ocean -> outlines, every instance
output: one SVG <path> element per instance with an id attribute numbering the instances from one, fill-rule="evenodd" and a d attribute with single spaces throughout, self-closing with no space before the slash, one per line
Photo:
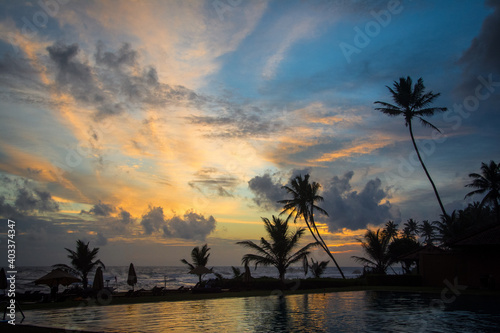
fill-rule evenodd
<path id="1" fill-rule="evenodd" d="M 187 266 L 135 266 L 138 281 L 134 290 L 144 289 L 149 290 L 156 286 L 171 289 L 176 289 L 182 286 L 187 287 L 193 287 L 198 281 L 198 276 L 190 274 Z M 53 270 L 49 265 L 43 267 L 18 267 L 16 278 L 16 292 L 21 293 L 28 291 L 50 292 L 49 287 L 44 285 L 36 285 L 32 282 Z M 130 290 L 132 288 L 127 284 L 128 266 L 107 266 L 103 272 L 105 286 L 112 287 L 118 292 Z M 278 278 L 278 273 L 275 267 L 262 267 L 260 266 L 255 269 L 251 266 L 251 273 L 252 277 L 262 277 L 264 276 Z M 290 279 L 305 278 L 302 267 L 290 267 L 287 271 L 286 278 Z M 363 270 L 362 267 L 343 267 L 342 269 L 346 278 L 355 278 L 359 276 Z M 221 275 L 225 278 L 233 278 L 233 272 L 230 266 L 214 266 L 213 271 Z M 334 267 L 327 267 L 322 277 L 341 278 L 339 271 Z M 88 275 L 89 284 L 92 284 L 94 277 L 94 271 Z M 203 279 L 215 278 L 215 274 L 206 274 Z M 62 291 L 66 288 L 61 286 L 58 291 Z M 245 268 L 239 267 L 242 273 Z M 310 277 L 311 273 L 307 275 Z"/>

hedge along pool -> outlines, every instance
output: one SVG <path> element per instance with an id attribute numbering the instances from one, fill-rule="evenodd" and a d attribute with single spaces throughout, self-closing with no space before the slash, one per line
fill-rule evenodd
<path id="1" fill-rule="evenodd" d="M 25 311 L 26 319 L 23 324 L 63 328 L 69 330 L 84 330 L 114 332 L 287 332 L 381 332 L 498 332 L 500 325 L 500 305 L 497 297 L 461 295 L 449 303 L 435 302 L 442 296 L 435 294 L 365 291 L 294 295 L 282 297 L 276 294 L 264 297 L 251 297 L 122 305 L 96 306 L 85 306 L 62 309 Z"/>

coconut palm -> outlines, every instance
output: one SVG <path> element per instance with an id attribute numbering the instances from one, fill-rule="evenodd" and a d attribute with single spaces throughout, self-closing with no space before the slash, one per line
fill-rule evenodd
<path id="1" fill-rule="evenodd" d="M 358 239 L 367 257 L 352 256 L 355 260 L 372 268 L 374 272 L 384 275 L 387 269 L 394 261 L 393 257 L 389 251 L 390 237 L 385 233 L 377 229 L 377 231 L 369 230 L 364 235 L 363 239 Z"/>
<path id="2" fill-rule="evenodd" d="M 427 220 L 424 220 L 419 228 L 420 236 L 424 237 L 424 241 L 426 245 L 433 245 L 433 242 L 436 236 L 436 231 L 435 227 L 432 223 Z"/>
<path id="3" fill-rule="evenodd" d="M 382 106 L 374 109 L 390 116 L 404 116 L 405 120 L 405 124 L 409 129 L 411 139 L 419 160 L 432 186 L 440 207 L 443 214 L 447 215 L 436 187 L 422 159 L 414 138 L 412 120 L 415 118 L 419 119 L 422 125 L 427 126 L 439 131 L 440 130 L 422 117 L 427 116 L 431 116 L 437 112 L 443 112 L 448 109 L 444 107 L 427 107 L 441 94 L 430 92 L 424 93 L 425 87 L 422 78 L 419 78 L 416 84 L 412 87 L 412 79 L 409 77 L 405 78 L 401 77 L 398 82 L 394 80 L 394 89 L 388 86 L 387 87 L 392 95 L 395 105 L 380 101 L 374 103 Z"/>
<path id="4" fill-rule="evenodd" d="M 201 249 L 198 246 L 192 249 L 191 254 L 192 263 L 189 263 L 186 259 L 182 259 L 181 262 L 189 266 L 190 270 L 194 270 L 198 267 L 206 267 L 210 254 L 211 253 L 208 253 L 210 249 L 206 243 Z M 201 280 L 202 276 L 207 273 L 199 273 L 201 274 L 197 274 L 199 278 L 199 282 L 201 282 Z"/>
<path id="5" fill-rule="evenodd" d="M 312 257 L 311 260 L 311 265 L 308 266 L 312 273 L 315 278 L 320 278 L 322 274 L 323 274 L 329 262 L 330 261 L 320 261 L 322 262 L 317 261 L 316 263 Z"/>
<path id="6" fill-rule="evenodd" d="M 397 238 L 398 234 L 398 224 L 397 224 L 393 221 L 389 221 L 385 224 L 385 229 L 384 227 L 383 231 L 389 238 L 393 240 Z"/>
<path id="7" fill-rule="evenodd" d="M 262 218 L 266 231 L 270 238 L 270 242 L 263 237 L 260 239 L 260 246 L 251 241 L 241 241 L 236 243 L 256 251 L 256 254 L 245 254 L 242 259 L 242 264 L 247 265 L 254 262 L 256 268 L 258 265 L 269 266 L 273 266 L 277 268 L 279 273 L 279 278 L 284 285 L 285 272 L 291 264 L 297 263 L 302 261 L 309 255 L 310 251 L 318 243 L 310 243 L 294 253 L 291 252 L 297 247 L 300 239 L 305 232 L 305 228 L 299 228 L 295 231 L 290 231 L 288 225 L 288 221 L 273 216 L 271 221 L 267 218 Z"/>
<path id="8" fill-rule="evenodd" d="M 411 218 L 404 223 L 403 236 L 407 238 L 414 238 L 418 235 L 419 229 L 418 222 Z"/>
<path id="9" fill-rule="evenodd" d="M 288 199 L 277 201 L 284 205 L 283 210 L 279 215 L 289 212 L 287 220 L 289 220 L 292 215 L 295 215 L 294 222 L 301 217 L 303 218 L 311 234 L 316 241 L 333 261 L 344 279 L 346 279 L 341 269 L 320 234 L 314 219 L 314 210 L 315 210 L 328 216 L 328 213 L 323 209 L 316 205 L 316 202 L 323 201 L 323 197 L 318 194 L 321 185 L 315 182 L 309 183 L 309 174 L 307 174 L 303 177 L 300 175 L 295 177 L 291 182 L 290 186 L 282 186 L 288 193 L 292 195 L 292 199 Z"/>
<path id="10" fill-rule="evenodd" d="M 69 252 L 68 257 L 71 261 L 71 266 L 64 264 L 57 264 L 52 266 L 55 268 L 59 268 L 81 277 L 83 288 L 87 288 L 88 284 L 88 274 L 95 268 L 99 267 L 105 268 L 105 266 L 99 259 L 95 260 L 99 251 L 99 248 L 93 248 L 91 251 L 89 248 L 89 243 L 85 243 L 81 240 L 77 240 L 76 245 L 76 251 L 66 248 L 65 249 Z"/>
<path id="11" fill-rule="evenodd" d="M 450 215 L 444 216 L 442 215 L 440 216 L 441 220 L 434 222 L 439 235 L 438 239 L 445 245 L 454 239 L 466 233 L 467 229 L 472 226 L 469 220 L 461 219 L 458 213 L 454 210 Z"/>
<path id="12" fill-rule="evenodd" d="M 476 188 L 476 190 L 470 192 L 464 197 L 466 198 L 478 194 L 486 194 L 480 203 L 482 207 L 486 202 L 493 204 L 494 208 L 496 212 L 497 222 L 500 223 L 500 212 L 499 208 L 500 194 L 500 165 L 491 160 L 489 165 L 483 162 L 481 166 L 481 174 L 475 173 L 469 174 L 469 177 L 473 179 L 471 183 L 467 184 L 466 187 Z"/>

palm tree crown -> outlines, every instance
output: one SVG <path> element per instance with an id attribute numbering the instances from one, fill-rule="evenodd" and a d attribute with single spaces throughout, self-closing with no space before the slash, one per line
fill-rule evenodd
<path id="1" fill-rule="evenodd" d="M 486 194 L 480 204 L 482 206 L 488 202 L 494 205 L 496 211 L 497 217 L 497 222 L 500 222 L 500 213 L 499 209 L 500 193 L 500 164 L 496 164 L 494 161 L 490 161 L 489 165 L 483 162 L 481 166 L 481 174 L 473 173 L 469 174 L 469 177 L 473 179 L 471 183 L 467 184 L 466 187 L 476 188 L 476 190 L 469 192 L 465 197 L 472 196 L 476 194 Z"/>
<path id="2" fill-rule="evenodd" d="M 305 230 L 304 228 L 299 228 L 294 232 L 289 230 L 288 221 L 273 216 L 271 221 L 267 218 L 262 218 L 266 231 L 270 238 L 270 242 L 263 237 L 260 239 L 260 246 L 251 241 L 241 241 L 236 243 L 254 250 L 257 254 L 245 254 L 242 259 L 242 263 L 246 265 L 250 263 L 255 263 L 255 268 L 259 265 L 268 266 L 275 266 L 278 270 L 280 280 L 284 283 L 285 274 L 287 269 L 290 265 L 304 260 L 309 254 L 311 248 L 317 245 L 317 243 L 310 243 L 294 253 L 292 253 L 297 246 L 300 239 L 303 235 Z"/>
<path id="3" fill-rule="evenodd" d="M 382 232 L 386 234 L 387 234 L 388 237 L 393 240 L 397 238 L 398 234 L 398 224 L 397 224 L 393 221 L 388 221 L 385 225 L 385 227 Z"/>
<path id="4" fill-rule="evenodd" d="M 419 78 L 417 82 L 414 86 L 411 77 L 401 77 L 399 82 L 394 81 L 394 88 L 387 86 L 391 94 L 394 104 L 378 101 L 374 103 L 382 106 L 374 109 L 390 116 L 403 116 L 405 120 L 405 124 L 409 129 L 412 142 L 420 162 L 431 184 L 443 214 L 446 215 L 446 212 L 442 203 L 436 187 L 421 157 L 414 138 L 412 126 L 412 119 L 417 118 L 423 126 L 427 126 L 439 131 L 438 128 L 423 118 L 425 116 L 431 116 L 438 112 L 443 112 L 448 109 L 444 107 L 428 107 L 440 94 L 431 92 L 424 93 L 425 89 L 422 78 Z"/>
<path id="5" fill-rule="evenodd" d="M 315 204 L 317 201 L 323 201 L 323 197 L 318 194 L 321 185 L 315 182 L 309 183 L 309 173 L 304 176 L 300 175 L 295 177 L 291 182 L 291 186 L 282 186 L 288 193 L 292 195 L 292 199 L 288 199 L 277 201 L 284 205 L 283 210 L 280 215 L 289 212 L 287 220 L 288 221 L 292 215 L 295 215 L 294 222 L 301 217 L 303 218 L 311 234 L 316 241 L 333 261 L 344 279 L 345 277 L 337 262 L 329 250 L 328 247 L 321 236 L 314 220 L 314 209 L 328 216 L 326 211 Z"/>
<path id="6" fill-rule="evenodd" d="M 311 259 L 311 265 L 307 265 L 309 264 L 307 262 L 305 267 L 308 267 L 311 271 L 312 273 L 315 278 L 320 278 L 321 276 L 324 272 L 329 262 L 330 261 L 320 261 L 322 262 L 317 261 L 316 263 L 312 257 Z"/>
<path id="7" fill-rule="evenodd" d="M 181 262 L 189 266 L 191 271 L 192 270 L 199 266 L 206 267 L 210 254 L 208 252 L 210 249 L 206 243 L 201 249 L 198 246 L 192 249 L 191 254 L 192 263 L 189 263 L 186 259 L 182 259 Z M 204 274 L 198 274 L 199 280 L 201 283 L 201 279 Z"/>
<path id="8" fill-rule="evenodd" d="M 371 267 L 377 274 L 385 274 L 387 269 L 394 261 L 394 260 L 389 251 L 390 238 L 387 233 L 381 232 L 379 228 L 376 232 L 372 230 L 367 230 L 367 231 L 362 239 L 358 239 L 361 243 L 363 250 L 367 254 L 367 258 L 364 257 L 352 256 L 356 261 L 363 263 Z"/>
<path id="9" fill-rule="evenodd" d="M 435 240 L 436 236 L 436 229 L 432 222 L 427 221 L 429 220 L 425 220 L 422 222 L 422 226 L 419 227 L 420 235 L 424 238 L 424 242 L 428 245 L 433 245 L 433 241 Z"/>
<path id="10" fill-rule="evenodd" d="M 88 285 L 88 279 L 87 277 L 88 273 L 98 266 L 105 268 L 105 266 L 99 259 L 95 260 L 97 255 L 99 251 L 99 248 L 93 248 L 91 251 L 89 248 L 89 243 L 85 243 L 81 240 L 77 240 L 76 251 L 66 248 L 65 249 L 69 252 L 68 256 L 71 260 L 71 267 L 65 264 L 61 264 L 53 265 L 53 267 L 62 269 L 70 272 L 81 277 L 84 290 Z"/>
<path id="11" fill-rule="evenodd" d="M 416 238 L 416 236 L 418 236 L 419 231 L 419 227 L 417 221 L 413 220 L 415 219 L 410 218 L 404 223 L 403 236 L 409 238 Z"/>

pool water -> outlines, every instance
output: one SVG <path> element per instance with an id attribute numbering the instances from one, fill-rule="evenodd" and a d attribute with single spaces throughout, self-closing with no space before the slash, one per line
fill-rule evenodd
<path id="1" fill-rule="evenodd" d="M 281 297 L 276 293 L 266 297 L 252 297 L 123 305 L 95 306 L 84 306 L 67 309 L 25 311 L 26 318 L 23 324 L 65 328 L 69 331 L 87 330 L 111 332 L 500 332 L 500 305 L 496 297 L 462 295 L 452 299 L 448 298 L 443 302 L 440 295 L 412 293 L 362 291 L 333 293 L 296 295 Z"/>

